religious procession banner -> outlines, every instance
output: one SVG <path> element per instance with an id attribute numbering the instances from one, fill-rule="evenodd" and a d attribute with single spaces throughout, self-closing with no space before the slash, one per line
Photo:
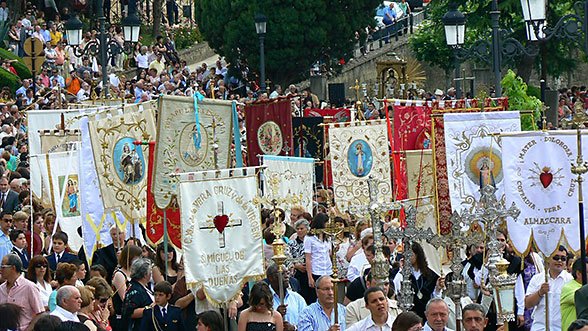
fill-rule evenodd
<path id="1" fill-rule="evenodd" d="M 351 110 L 344 108 L 329 108 L 319 109 L 316 108 L 312 109 L 304 109 L 304 117 L 332 117 L 332 122 L 349 122 L 351 119 Z"/>
<path id="2" fill-rule="evenodd" d="M 161 209 L 168 207 L 172 201 L 172 197 L 177 195 L 177 185 L 178 179 L 169 175 L 173 173 L 191 172 L 203 170 L 221 169 L 230 168 L 233 121 L 232 111 L 233 105 L 232 101 L 204 99 L 199 101 L 196 97 L 164 96 L 160 97 L 158 117 L 158 139 L 155 149 L 154 181 L 152 188 L 156 206 Z M 218 146 L 215 152 L 214 145 Z"/>
<path id="3" fill-rule="evenodd" d="M 155 142 L 151 141 L 149 144 L 148 180 L 147 199 L 147 214 L 145 227 L 147 240 L 153 245 L 157 245 L 164 240 L 165 228 L 167 228 L 167 236 L 169 240 L 177 249 L 181 249 L 181 228 L 180 211 L 177 199 L 177 193 L 174 194 L 169 205 L 165 209 L 165 216 L 163 209 L 157 208 L 152 188 L 154 172 Z"/>
<path id="4" fill-rule="evenodd" d="M 313 210 L 314 162 L 313 158 L 288 157 L 265 155 L 263 158 L 263 164 L 265 168 L 263 172 L 263 192 L 269 199 L 276 198 L 282 198 L 291 199 L 292 203 L 286 205 L 278 203 L 278 207 L 288 211 L 288 206 L 297 205 L 301 205 L 309 212 Z"/>
<path id="5" fill-rule="evenodd" d="M 502 165 L 503 159 L 500 146 L 501 142 L 498 136 L 492 134 L 504 132 L 513 132 L 520 131 L 520 113 L 516 111 L 504 111 L 500 112 L 452 113 L 444 114 L 445 136 L 445 148 L 447 163 L 448 184 L 451 201 L 452 211 L 460 211 L 464 208 L 470 208 L 480 198 L 480 189 L 487 185 L 491 185 L 497 189 L 496 195 L 500 200 L 504 194 L 503 185 L 504 175 L 502 171 Z"/>
<path id="6" fill-rule="evenodd" d="M 80 119 L 80 124 L 81 146 L 79 156 L 79 184 L 81 201 L 80 211 L 81 215 L 83 244 L 87 260 L 91 265 L 93 254 L 99 245 L 106 246 L 113 242 L 108 230 L 115 224 L 119 229 L 125 229 L 128 236 L 133 235 L 138 238 L 142 237 L 138 222 L 135 224 L 135 228 L 133 231 L 133 223 L 128 221 L 119 211 L 114 212 L 105 212 L 101 193 L 99 187 L 98 178 L 95 165 L 94 158 L 88 156 L 94 155 L 89 133 L 88 121 L 90 121 L 86 115 Z"/>
<path id="7" fill-rule="evenodd" d="M 435 216 L 435 207 L 431 196 L 427 197 L 424 197 L 420 199 L 415 199 L 405 203 L 415 208 L 416 212 L 416 218 L 415 220 L 417 228 L 422 230 L 431 229 L 433 233 L 438 234 L 437 222 Z M 427 258 L 428 265 L 437 275 L 441 275 L 442 265 L 442 258 L 445 253 L 444 247 L 436 248 L 425 240 L 420 240 L 418 241 L 421 245 Z"/>
<path id="8" fill-rule="evenodd" d="M 515 250 L 520 254 L 527 254 L 532 238 L 538 249 L 549 257 L 555 251 L 563 238 L 575 252 L 579 251 L 581 243 L 579 232 L 578 185 L 576 181 L 577 176 L 572 174 L 570 164 L 575 164 L 578 152 L 576 131 L 537 131 L 510 135 L 502 134 L 502 154 L 511 156 L 503 159 L 504 175 L 507 179 L 504 184 L 506 207 L 515 204 L 522 212 L 517 220 L 507 219 L 508 230 Z M 584 155 L 588 155 L 588 137 L 582 136 L 582 150 Z M 583 182 L 583 192 L 588 192 L 586 182 Z M 588 210 L 585 205 L 584 214 L 588 216 Z"/>
<path id="9" fill-rule="evenodd" d="M 418 105 L 394 105 L 394 142 L 395 150 L 401 151 L 427 149 L 431 148 L 431 107 L 420 104 Z"/>
<path id="10" fill-rule="evenodd" d="M 72 143 L 80 141 L 80 135 L 79 130 L 75 129 L 67 129 L 65 130 L 42 130 L 39 132 L 41 145 L 41 153 L 65 152 L 70 150 L 74 147 Z"/>
<path id="11" fill-rule="evenodd" d="M 41 140 L 39 132 L 45 130 L 55 130 L 61 128 L 62 113 L 67 129 L 78 129 L 78 122 L 76 118 L 80 110 L 59 109 L 55 110 L 37 110 L 27 111 L 28 130 L 29 134 L 29 154 L 32 155 L 42 154 L 43 150 L 41 146 Z M 31 185 L 31 189 L 36 196 L 40 198 L 48 198 L 48 196 L 43 195 L 43 191 L 48 192 L 48 188 L 43 189 L 41 186 L 42 180 L 40 176 L 42 171 L 35 162 L 31 162 L 30 167 Z"/>
<path id="12" fill-rule="evenodd" d="M 291 156 L 293 153 L 293 145 L 292 118 L 291 104 L 289 99 L 281 99 L 279 100 L 272 100 L 268 102 L 249 104 L 245 107 L 245 117 L 247 132 L 247 143 L 248 166 L 254 166 L 259 165 L 258 155 L 278 155 Z"/>
<path id="13" fill-rule="evenodd" d="M 261 221 L 259 205 L 253 202 L 257 195 L 258 180 L 257 169 L 253 167 L 237 169 L 181 174 L 179 187 L 182 227 L 182 245 L 185 255 L 195 257 L 185 260 L 185 273 L 187 286 L 196 287 L 202 286 L 209 301 L 216 304 L 225 303 L 240 294 L 243 284 L 250 280 L 260 279 L 264 277 Z"/>
<path id="14" fill-rule="evenodd" d="M 406 159 L 406 166 L 408 198 L 412 199 L 426 196 L 430 196 L 434 197 L 435 193 L 434 182 L 434 174 L 432 150 L 428 149 L 424 150 L 409 150 L 405 151 Z"/>
<path id="15" fill-rule="evenodd" d="M 292 117 L 293 124 L 294 144 L 294 157 L 313 158 L 316 160 L 324 160 L 324 127 L 322 126 L 323 118 L 319 117 Z M 317 162 L 319 163 L 315 163 L 315 182 L 320 184 L 323 180 L 323 163 Z"/>
<path id="16" fill-rule="evenodd" d="M 370 177 L 377 181 L 380 197 L 391 197 L 392 191 L 390 173 L 390 165 L 388 147 L 388 137 L 385 121 L 377 120 L 373 121 L 363 121 L 341 124 L 333 123 L 329 125 L 329 140 L 335 202 L 339 210 L 347 210 L 350 205 L 363 205 L 369 202 L 369 190 L 367 181 Z"/>
<path id="17" fill-rule="evenodd" d="M 110 211 L 119 209 L 127 219 L 139 220 L 146 217 L 146 208 L 147 169 L 145 153 L 143 146 L 134 144 L 135 141 L 148 141 L 155 140 L 155 128 L 153 111 L 148 110 L 133 112 L 128 112 L 111 117 L 106 114 L 97 114 L 95 119 L 89 122 L 89 130 L 97 173 L 105 210 Z"/>
<path id="18" fill-rule="evenodd" d="M 55 210 L 57 222 L 62 230 L 68 235 L 68 244 L 74 251 L 78 251 L 83 245 L 83 241 L 76 230 L 82 225 L 81 218 L 81 205 L 79 179 L 79 152 L 77 147 L 67 152 L 60 152 L 47 154 L 47 172 L 49 176 L 49 182 L 54 212 Z"/>

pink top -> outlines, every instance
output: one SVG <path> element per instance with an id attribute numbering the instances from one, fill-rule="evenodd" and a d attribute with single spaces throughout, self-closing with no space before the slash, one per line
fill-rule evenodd
<path id="1" fill-rule="evenodd" d="M 33 318 L 38 314 L 44 312 L 44 308 L 40 298 L 40 294 L 38 289 L 35 284 L 25 278 L 22 275 L 17 278 L 13 287 L 8 291 L 6 282 L 0 285 L 0 303 L 13 303 L 23 308 L 22 315 L 20 322 L 19 330 L 26 330 Z"/>

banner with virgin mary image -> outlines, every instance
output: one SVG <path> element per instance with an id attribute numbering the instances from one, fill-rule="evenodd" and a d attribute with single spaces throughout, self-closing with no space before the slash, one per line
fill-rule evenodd
<path id="1" fill-rule="evenodd" d="M 335 202 L 340 211 L 347 210 L 350 205 L 366 205 L 369 201 L 369 189 L 367 183 L 368 178 L 372 178 L 378 182 L 379 198 L 382 202 L 390 202 L 392 191 L 391 184 L 389 147 L 386 123 L 382 120 L 375 120 L 341 124 L 333 123 L 329 124 L 329 141 Z"/>
<path id="2" fill-rule="evenodd" d="M 500 200 L 504 194 L 504 177 L 502 167 L 501 141 L 498 134 L 502 132 L 513 132 L 521 130 L 519 111 L 501 111 L 497 112 L 457 113 L 444 113 L 445 145 L 449 191 L 451 199 L 452 211 L 460 211 L 464 208 L 472 207 L 475 202 L 479 200 L 480 194 L 480 189 L 487 185 L 491 185 L 497 189 L 497 196 Z"/>
<path id="3" fill-rule="evenodd" d="M 119 209 L 127 219 L 138 220 L 145 218 L 146 214 L 147 164 L 147 146 L 133 143 L 137 141 L 148 141 L 155 140 L 156 133 L 153 110 L 147 109 L 131 112 L 126 112 L 121 115 L 113 116 L 109 114 L 98 114 L 95 119 L 89 121 L 89 129 L 96 168 L 105 210 L 109 211 Z"/>

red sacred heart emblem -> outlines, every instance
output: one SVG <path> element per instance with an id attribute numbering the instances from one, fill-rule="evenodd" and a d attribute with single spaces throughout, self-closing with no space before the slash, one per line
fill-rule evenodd
<path id="1" fill-rule="evenodd" d="M 229 220 L 229 217 L 226 215 L 218 215 L 214 217 L 213 222 L 215 227 L 219 233 L 223 233 L 224 230 L 228 224 Z"/>
<path id="2" fill-rule="evenodd" d="M 549 171 L 552 170 L 548 167 L 545 167 L 541 170 L 543 171 L 539 176 L 540 181 L 544 188 L 546 188 L 551 184 L 553 179 L 553 174 Z"/>

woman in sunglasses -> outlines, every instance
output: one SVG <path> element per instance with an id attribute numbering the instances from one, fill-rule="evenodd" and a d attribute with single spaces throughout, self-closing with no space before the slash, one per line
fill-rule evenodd
<path id="1" fill-rule="evenodd" d="M 48 301 L 53 289 L 51 285 L 51 277 L 50 273 L 48 269 L 48 262 L 46 258 L 40 255 L 37 255 L 32 258 L 29 264 L 26 277 L 29 280 L 34 283 L 40 292 L 41 300 L 46 310 L 48 310 Z"/>
<path id="2" fill-rule="evenodd" d="M 112 301 L 110 300 L 113 295 L 112 289 L 105 279 L 100 277 L 93 277 L 87 282 L 86 286 L 93 288 L 94 292 L 93 310 L 88 313 L 89 318 L 97 325 L 99 330 L 111 331 L 112 329 L 109 322 L 109 317 L 112 311 L 113 313 Z"/>

